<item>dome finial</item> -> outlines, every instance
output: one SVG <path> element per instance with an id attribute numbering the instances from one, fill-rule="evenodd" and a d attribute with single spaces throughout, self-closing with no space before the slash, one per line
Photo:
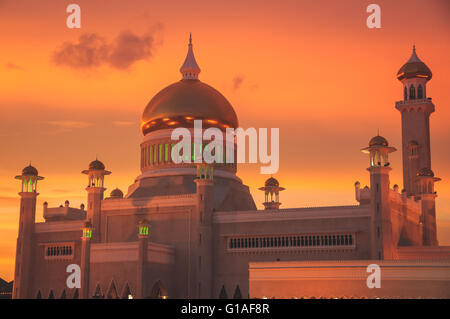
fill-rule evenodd
<path id="1" fill-rule="evenodd" d="M 188 52 L 185 60 L 180 70 L 183 76 L 183 80 L 198 80 L 198 75 L 201 71 L 195 59 L 193 51 L 192 38 L 192 36 L 190 32 L 189 41 Z"/>
<path id="2" fill-rule="evenodd" d="M 418 62 L 422 62 L 418 57 L 416 51 L 415 43 L 413 43 L 413 49 L 412 54 L 410 58 L 407 63 Z"/>

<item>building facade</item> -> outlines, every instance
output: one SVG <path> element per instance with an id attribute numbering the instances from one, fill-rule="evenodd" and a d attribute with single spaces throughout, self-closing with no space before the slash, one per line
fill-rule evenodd
<path id="1" fill-rule="evenodd" d="M 45 222 L 35 223 L 37 182 L 43 179 L 31 165 L 23 169 L 22 174 L 16 177 L 22 183 L 13 298 L 242 298 L 267 296 L 263 289 L 279 289 L 272 296 L 287 297 L 300 292 L 284 293 L 282 288 L 263 280 L 266 285 L 253 286 L 252 275 L 260 266 L 269 263 L 273 272 L 279 274 L 282 268 L 272 267 L 283 263 L 308 264 L 318 268 L 323 263 L 364 263 L 424 259 L 450 260 L 449 250 L 442 249 L 432 255 L 426 252 L 439 246 L 437 240 L 434 183 L 439 180 L 431 170 L 429 117 L 435 106 L 426 93 L 426 85 L 432 75 L 427 66 L 418 58 L 414 49 L 411 57 L 396 75 L 404 87 L 404 100 L 395 103 L 402 119 L 403 190 L 390 185 L 389 153 L 395 151 L 382 136 L 375 136 L 362 151 L 369 156 L 370 185 L 363 187 L 356 181 L 355 190 L 356 206 L 346 206 L 280 209 L 279 192 L 284 190 L 275 178 L 269 178 L 261 189 L 265 194 L 264 210 L 257 210 L 249 189 L 237 175 L 237 165 L 233 163 L 195 164 L 209 141 L 192 139 L 192 153 L 181 154 L 184 163 L 174 163 L 171 154 L 175 146 L 170 137 L 174 128 L 183 127 L 193 133 L 193 120 L 201 120 L 203 128 L 215 127 L 223 130 L 238 127 L 238 118 L 231 105 L 221 93 L 199 80 L 200 69 L 195 59 L 190 38 L 187 56 L 180 70 L 182 79 L 157 93 L 147 105 L 141 118 L 141 173 L 124 193 L 117 188 L 106 194 L 109 172 L 97 158 L 82 172 L 87 178 L 87 201 L 79 208 L 71 207 L 69 201 L 59 207 L 42 206 Z M 68 288 L 67 283 L 67 267 L 74 264 L 80 266 L 81 284 L 79 288 Z M 214 150 L 219 158 L 236 157 L 225 147 Z M 415 253 L 405 255 L 405 247 Z"/>

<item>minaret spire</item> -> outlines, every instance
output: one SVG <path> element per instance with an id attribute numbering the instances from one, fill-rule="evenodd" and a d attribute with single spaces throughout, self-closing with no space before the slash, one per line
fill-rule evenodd
<path id="1" fill-rule="evenodd" d="M 180 70 L 183 76 L 183 80 L 198 80 L 198 75 L 201 71 L 195 59 L 193 51 L 192 41 L 192 37 L 191 32 L 189 38 L 188 52 L 185 60 Z"/>
<path id="2" fill-rule="evenodd" d="M 416 48 L 414 43 L 413 45 L 413 49 L 412 54 L 410 58 L 407 62 L 407 63 L 418 62 L 422 62 L 418 57 L 416 52 Z"/>

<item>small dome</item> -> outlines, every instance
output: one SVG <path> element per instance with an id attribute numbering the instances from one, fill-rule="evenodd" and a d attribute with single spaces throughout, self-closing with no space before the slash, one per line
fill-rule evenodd
<path id="1" fill-rule="evenodd" d="M 273 186 L 278 187 L 279 185 L 279 183 L 275 178 L 271 177 L 265 181 L 265 186 Z"/>
<path id="2" fill-rule="evenodd" d="M 383 137 L 378 135 L 374 137 L 369 141 L 369 146 L 388 146 L 388 141 Z"/>
<path id="3" fill-rule="evenodd" d="M 397 74 L 398 80 L 407 79 L 416 77 L 420 77 L 427 78 L 429 81 L 432 77 L 432 72 L 418 57 L 415 50 L 415 45 L 413 48 L 413 52 L 410 58 L 400 69 Z"/>
<path id="4" fill-rule="evenodd" d="M 26 175 L 37 176 L 38 174 L 38 172 L 36 168 L 30 165 L 26 167 L 22 170 L 22 175 Z"/>
<path id="5" fill-rule="evenodd" d="M 103 170 L 105 169 L 105 165 L 100 161 L 96 159 L 97 160 L 92 161 L 89 165 L 89 170 Z"/>
<path id="6" fill-rule="evenodd" d="M 110 197 L 119 198 L 123 198 L 123 193 L 120 189 L 116 188 L 117 189 L 112 190 L 110 194 Z"/>
<path id="7" fill-rule="evenodd" d="M 427 168 L 423 168 L 419 170 L 416 175 L 419 176 L 421 176 L 434 177 L 434 173 L 431 169 Z"/>

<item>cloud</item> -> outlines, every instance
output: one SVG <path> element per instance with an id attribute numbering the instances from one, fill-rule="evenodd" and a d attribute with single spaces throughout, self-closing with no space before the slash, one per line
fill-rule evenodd
<path id="1" fill-rule="evenodd" d="M 57 65 L 62 65 L 74 68 L 91 68 L 100 66 L 107 57 L 109 48 L 104 39 L 96 34 L 84 34 L 80 36 L 78 43 L 73 43 L 67 42 L 63 43 L 61 47 L 54 52 L 52 58 L 53 62 Z"/>
<path id="2" fill-rule="evenodd" d="M 234 77 L 233 82 L 233 91 L 235 91 L 237 90 L 241 87 L 243 82 L 245 78 L 243 75 L 236 75 L 238 76 Z"/>
<path id="3" fill-rule="evenodd" d="M 7 63 L 6 66 L 5 64 L 6 68 L 16 70 L 24 70 L 23 67 L 20 66 L 16 64 L 9 62 L 11 63 Z"/>
<path id="4" fill-rule="evenodd" d="M 91 69 L 106 65 L 116 69 L 123 70 L 127 69 L 136 62 L 142 60 L 147 60 L 153 57 L 157 45 L 154 35 L 155 31 L 148 32 L 140 36 L 135 34 L 130 31 L 123 31 L 111 42 L 96 34 L 92 33 L 81 35 L 77 42 L 65 42 L 53 52 L 52 57 L 53 63 L 59 66 L 64 66 L 76 69 Z"/>
<path id="5" fill-rule="evenodd" d="M 91 124 L 93 123 L 78 121 L 48 121 L 47 123 L 60 128 L 72 129 L 77 128 L 85 128 L 93 125 Z"/>
<path id="6" fill-rule="evenodd" d="M 111 67 L 122 69 L 127 69 L 135 62 L 141 60 L 147 60 L 153 56 L 155 39 L 151 34 L 146 34 L 140 37 L 128 31 L 124 31 L 118 36 L 111 47 L 111 52 L 108 61 Z"/>

